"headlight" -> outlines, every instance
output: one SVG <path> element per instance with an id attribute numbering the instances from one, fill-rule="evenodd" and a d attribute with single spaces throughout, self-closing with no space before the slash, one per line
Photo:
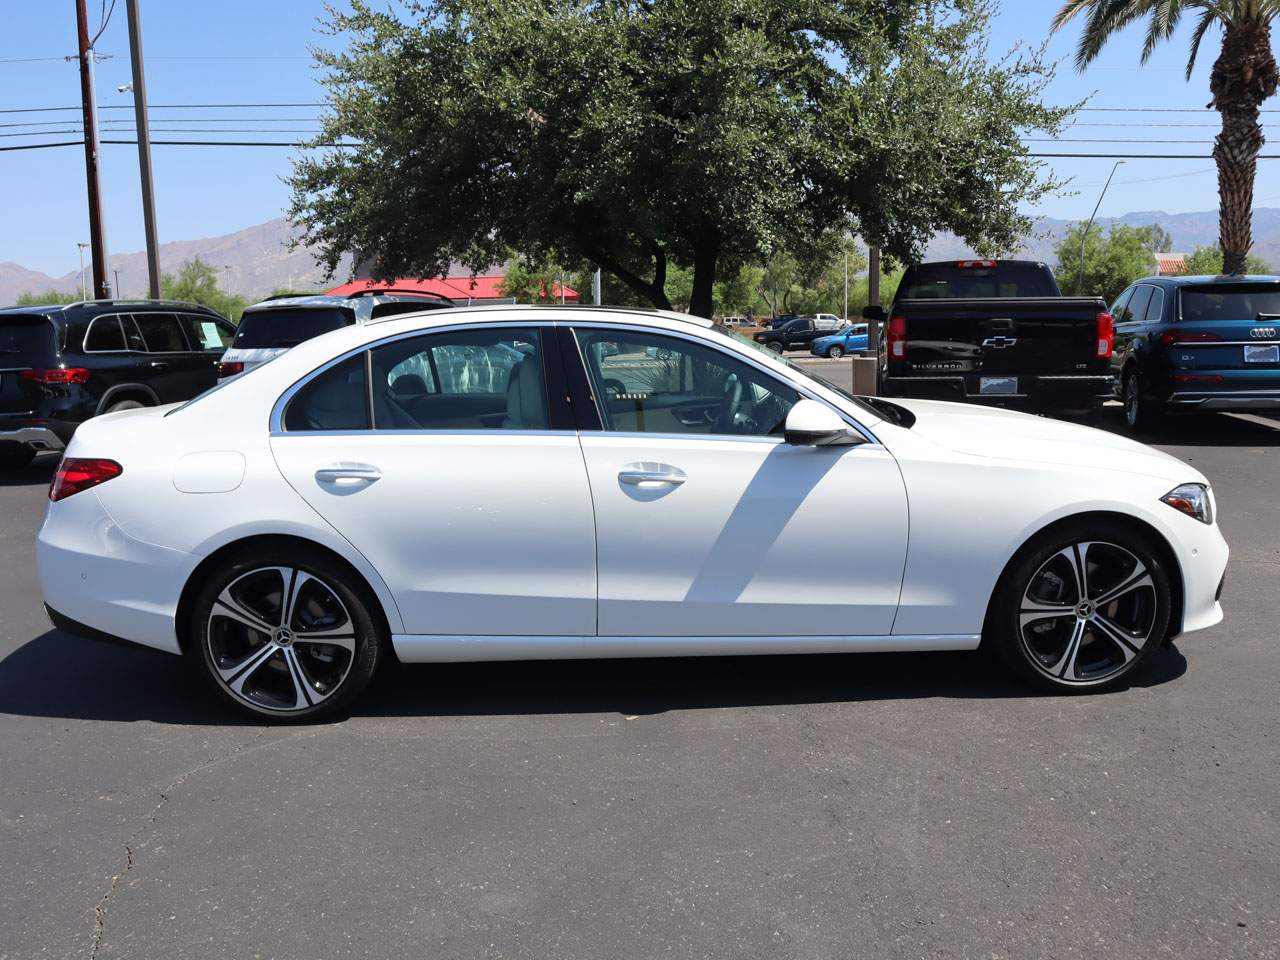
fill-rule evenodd
<path id="1" fill-rule="evenodd" d="M 1214 520 L 1213 502 L 1207 485 L 1198 483 L 1186 483 L 1178 486 L 1159 499 L 1166 504 L 1206 524 L 1212 524 Z"/>

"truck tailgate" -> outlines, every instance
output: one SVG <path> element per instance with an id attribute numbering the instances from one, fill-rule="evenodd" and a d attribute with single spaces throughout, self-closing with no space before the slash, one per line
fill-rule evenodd
<path id="1" fill-rule="evenodd" d="M 895 314 L 906 321 L 906 372 L 919 374 L 980 372 L 991 374 L 1068 374 L 1089 369 L 1097 353 L 1097 315 L 1106 309 L 1100 300 L 1089 298 L 1038 298 L 1030 299 L 926 299 L 904 300 L 895 305 Z"/>

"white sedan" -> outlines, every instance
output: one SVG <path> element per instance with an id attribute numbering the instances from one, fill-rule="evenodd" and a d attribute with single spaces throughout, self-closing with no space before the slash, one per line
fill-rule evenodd
<path id="1" fill-rule="evenodd" d="M 1042 418 L 951 403 L 851 397 L 723 328 L 686 315 L 604 308 L 453 308 L 344 328 L 311 340 L 183 405 L 130 411 L 92 419 L 77 431 L 54 480 L 38 547 L 40 577 L 51 619 L 64 630 L 123 639 L 196 659 L 218 693 L 258 716 L 310 719 L 349 707 L 386 656 L 406 662 L 858 651 L 994 649 L 1022 678 L 1056 690 L 1091 690 L 1120 683 L 1174 635 L 1215 625 L 1227 553 L 1207 480 L 1187 464 L 1122 437 Z"/>

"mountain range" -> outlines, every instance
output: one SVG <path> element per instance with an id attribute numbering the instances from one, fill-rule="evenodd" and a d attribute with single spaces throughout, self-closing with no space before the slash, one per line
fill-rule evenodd
<path id="1" fill-rule="evenodd" d="M 162 272 L 176 272 L 185 262 L 198 256 L 222 272 L 221 287 L 254 300 L 278 288 L 319 289 L 326 285 L 323 269 L 316 265 L 313 254 L 305 248 L 290 249 L 288 243 L 298 234 L 295 227 L 281 217 L 223 236 L 163 243 L 159 249 Z M 1172 236 L 1172 250 L 1189 252 L 1197 247 L 1215 243 L 1218 235 L 1218 211 L 1170 214 L 1160 211 L 1136 211 L 1117 217 L 1101 217 L 1095 222 L 1104 229 L 1115 223 L 1138 226 L 1158 224 Z M 0 304 L 10 304 L 23 292 L 41 293 L 51 290 L 73 293 L 80 289 L 79 270 L 56 278 L 9 261 L 0 263 Z M 1054 246 L 1074 221 L 1041 217 L 1014 256 L 1055 263 Z M 1256 208 L 1253 213 L 1254 254 L 1280 269 L 1280 208 Z M 143 252 L 112 255 L 109 268 L 118 272 L 121 295 L 138 297 L 146 290 L 146 260 Z M 944 233 L 937 235 L 927 248 L 927 259 L 951 259 L 973 257 L 973 251 L 959 237 Z M 350 276 L 350 260 L 341 263 L 335 283 Z"/>

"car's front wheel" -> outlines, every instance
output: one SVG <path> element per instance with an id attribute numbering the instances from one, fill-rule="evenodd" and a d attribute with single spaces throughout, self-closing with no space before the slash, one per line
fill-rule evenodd
<path id="1" fill-rule="evenodd" d="M 221 696 L 257 716 L 286 721 L 314 720 L 337 713 L 350 705 L 369 682 L 385 649 L 385 639 L 372 610 L 375 602 L 362 583 L 354 583 L 351 572 L 320 551 L 298 549 L 249 554 L 226 561 L 211 572 L 192 607 L 188 628 L 189 654 L 198 659 L 203 672 Z"/>
<path id="2" fill-rule="evenodd" d="M 1060 524 L 1030 541 L 1010 564 L 997 589 L 987 621 L 986 642 L 993 643 L 1007 664 L 1020 676 L 1039 686 L 1060 691 L 1096 690 L 1118 684 L 1160 646 L 1167 632 L 1171 607 L 1170 579 L 1162 554 L 1149 539 L 1123 524 L 1101 519 Z"/>
<path id="3" fill-rule="evenodd" d="M 827 356 L 832 359 L 838 359 L 844 356 L 845 352 L 844 348 L 839 344 L 835 344 L 828 349 Z"/>

